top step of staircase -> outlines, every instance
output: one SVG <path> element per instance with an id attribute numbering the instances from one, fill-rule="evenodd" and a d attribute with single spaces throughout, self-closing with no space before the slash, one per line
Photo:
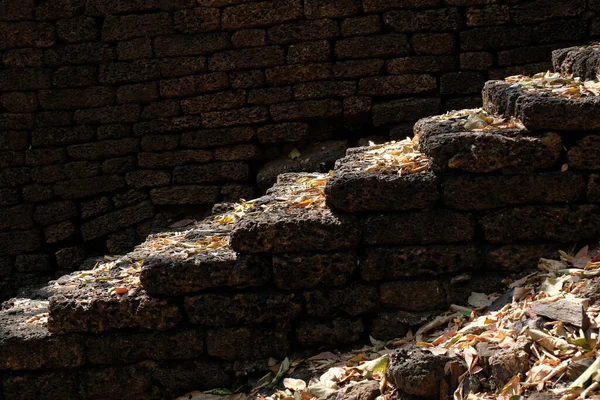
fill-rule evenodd
<path id="1" fill-rule="evenodd" d="M 552 56 L 553 67 L 555 71 L 566 75 L 571 74 L 576 77 L 579 77 L 583 80 L 597 80 L 600 74 L 600 44 L 594 44 L 589 46 L 582 46 L 560 49 L 553 51 Z"/>
<path id="2" fill-rule="evenodd" d="M 537 74 L 532 77 L 518 76 L 509 77 L 504 80 L 486 82 L 482 93 L 484 109 L 491 113 L 518 118 L 528 130 L 584 131 L 600 129 L 600 81 L 586 81 L 567 75 L 547 72 Z"/>

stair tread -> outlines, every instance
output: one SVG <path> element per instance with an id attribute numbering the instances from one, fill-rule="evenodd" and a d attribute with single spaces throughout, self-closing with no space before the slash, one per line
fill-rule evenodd
<path id="1" fill-rule="evenodd" d="M 555 50 L 552 53 L 552 60 L 554 70 L 563 74 L 572 74 L 573 76 L 580 77 L 584 80 L 592 80 L 596 79 L 600 73 L 600 44 L 586 46 L 578 46 Z"/>

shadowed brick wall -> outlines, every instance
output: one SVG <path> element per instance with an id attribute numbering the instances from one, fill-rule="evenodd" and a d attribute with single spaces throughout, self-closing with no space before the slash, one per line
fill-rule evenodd
<path id="1" fill-rule="evenodd" d="M 413 120 L 448 109 L 479 105 L 479 92 L 486 79 L 549 69 L 551 51 L 566 44 L 586 42 L 600 33 L 600 0 L 562 0 L 266 0 L 0 0 L 0 299 L 11 295 L 17 287 L 76 267 L 87 252 L 123 253 L 154 229 L 188 215 L 199 214 L 215 202 L 254 196 L 256 176 L 263 164 L 316 141 L 378 135 L 395 138 L 410 134 Z"/>

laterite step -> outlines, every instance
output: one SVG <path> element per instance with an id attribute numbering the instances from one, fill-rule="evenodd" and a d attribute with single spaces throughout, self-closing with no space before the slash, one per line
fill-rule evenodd
<path id="1" fill-rule="evenodd" d="M 600 81 L 582 81 L 569 75 L 547 72 L 537 74 L 532 77 L 518 76 L 509 77 L 504 80 L 487 81 L 482 92 L 484 109 L 490 113 L 518 118 L 528 130 L 536 130 L 580 131 L 600 129 Z"/>
<path id="2" fill-rule="evenodd" d="M 579 77 L 583 80 L 596 80 L 600 75 L 600 43 L 587 46 L 580 46 L 554 50 L 552 53 L 552 60 L 554 71 L 567 75 L 571 74 L 576 77 Z"/>

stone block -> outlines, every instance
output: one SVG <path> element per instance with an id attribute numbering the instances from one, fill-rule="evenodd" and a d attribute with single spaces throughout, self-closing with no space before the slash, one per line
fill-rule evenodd
<path id="1" fill-rule="evenodd" d="M 157 79 L 161 76 L 159 65 L 157 60 L 135 60 L 130 62 L 116 62 L 100 65 L 99 70 L 99 82 L 105 85 L 128 83 L 145 81 L 150 80 Z"/>
<path id="2" fill-rule="evenodd" d="M 4 114 L 0 114 L 0 130 L 28 130 L 33 129 L 34 125 L 34 114 L 2 113 Z"/>
<path id="3" fill-rule="evenodd" d="M 598 129 L 600 125 L 600 120 L 597 116 L 600 105 L 600 100 L 597 96 L 585 97 L 581 99 L 571 99 L 563 97 L 548 97 L 545 93 L 537 91 L 530 92 L 504 81 L 487 81 L 482 92 L 484 107 L 488 112 L 511 115 L 520 119 L 529 130 L 560 130 L 573 131 Z"/>
<path id="4" fill-rule="evenodd" d="M 511 10 L 511 14 L 513 21 L 517 24 L 529 24 L 544 21 L 555 18 L 561 18 L 576 17 L 580 16 L 585 8 L 585 2 L 582 0 L 576 0 L 565 3 L 555 4 L 548 0 L 536 0 L 532 2 L 516 4 Z M 542 8 L 542 12 L 538 11 Z M 546 8 L 551 6 L 551 9 Z"/>
<path id="5" fill-rule="evenodd" d="M 35 15 L 37 20 L 45 21 L 71 18 L 80 14 L 83 10 L 83 4 L 76 0 L 52 0 L 42 3 L 36 4 Z"/>
<path id="6" fill-rule="evenodd" d="M 367 281 L 391 279 L 406 279 L 418 277 L 432 277 L 449 273 L 454 273 L 462 271 L 472 271 L 478 269 L 481 263 L 477 247 L 473 245 L 448 245 L 446 246 L 419 246 L 405 247 L 367 248 L 360 262 L 361 277 Z"/>
<path id="7" fill-rule="evenodd" d="M 73 44 L 62 47 L 57 47 L 44 51 L 44 64 L 50 66 L 62 66 L 66 64 L 97 64 L 116 59 L 116 53 L 114 47 L 103 43 L 94 42 L 90 43 Z"/>
<path id="8" fill-rule="evenodd" d="M 37 374 L 26 373 L 22 374 L 16 374 L 5 377 L 1 382 L 5 398 L 20 399 L 43 399 L 62 398 L 65 400 L 75 400 L 79 398 L 78 377 L 77 373 L 72 371 L 64 371 L 60 372 L 44 372 Z"/>
<path id="9" fill-rule="evenodd" d="M 568 47 L 570 48 L 559 49 L 552 52 L 552 59 L 554 71 L 564 74 L 572 74 L 577 77 L 581 77 L 582 80 L 595 80 L 600 71 L 600 54 L 597 48 L 575 47 Z"/>
<path id="10" fill-rule="evenodd" d="M 138 138 L 127 138 L 123 139 L 117 139 L 113 140 L 97 141 L 93 143 L 78 144 L 67 147 L 67 153 L 72 159 L 89 160 L 95 160 L 104 159 L 122 156 L 128 154 L 136 153 L 138 151 L 139 143 Z"/>
<path id="11" fill-rule="evenodd" d="M 438 113 L 441 107 L 441 100 L 437 97 L 429 98 L 408 98 L 376 103 L 373 106 L 373 123 L 376 127 L 390 123 L 413 121 L 419 118 Z"/>
<path id="12" fill-rule="evenodd" d="M 489 270 L 500 271 L 506 273 L 521 273 L 529 270 L 533 271 L 536 270 L 540 258 L 555 259 L 561 246 L 556 244 L 532 244 L 530 245 L 508 245 L 504 246 L 490 247 L 484 250 L 483 255 L 486 267 Z M 562 250 L 567 250 L 564 245 Z"/>
<path id="13" fill-rule="evenodd" d="M 152 13 L 148 14 L 140 14 L 121 16 L 110 15 L 105 18 L 102 30 L 102 37 L 103 41 L 119 41 L 131 39 L 137 37 L 154 37 L 173 33 L 173 24 L 172 19 L 169 13 Z"/>
<path id="14" fill-rule="evenodd" d="M 349 252 L 344 253 L 297 253 L 273 255 L 273 278 L 276 288 L 291 290 L 304 289 L 310 289 L 316 287 L 332 287 L 342 286 L 350 280 L 357 268 L 357 259 L 356 254 Z"/>
<path id="15" fill-rule="evenodd" d="M 337 289 L 312 290 L 304 291 L 304 295 L 307 313 L 311 316 L 316 317 L 333 317 L 346 315 L 355 316 L 376 312 L 379 308 L 379 302 L 377 289 L 375 287 L 363 285 L 353 285 L 353 286 Z"/>
<path id="16" fill-rule="evenodd" d="M 413 34 L 411 38 L 412 46 L 416 54 L 421 55 L 453 55 L 456 53 L 455 42 L 455 37 L 453 34 L 445 33 L 422 33 L 418 34 Z"/>
<path id="17" fill-rule="evenodd" d="M 147 83 L 131 84 L 118 87 L 116 99 L 118 104 L 135 103 L 146 103 L 154 101 L 158 99 L 158 86 L 156 82 L 149 82 Z"/>
<path id="18" fill-rule="evenodd" d="M 437 178 L 433 173 L 429 172 L 401 175 L 395 171 L 391 173 L 371 172 L 362 172 L 371 165 L 363 160 L 362 154 L 358 153 L 349 155 L 337 161 L 334 175 L 329 179 L 325 190 L 327 204 L 331 209 L 349 212 L 384 211 L 430 209 L 437 201 L 439 197 L 437 189 Z"/>
<path id="19" fill-rule="evenodd" d="M 411 312 L 399 310 L 385 311 L 378 314 L 372 321 L 369 333 L 372 337 L 378 340 L 393 340 L 404 336 L 411 329 L 415 330 L 432 320 L 434 316 L 432 312 Z"/>
<path id="20" fill-rule="evenodd" d="M 98 39 L 100 35 L 100 31 L 96 24 L 94 19 L 89 17 L 80 16 L 75 18 L 65 20 L 61 20 L 56 23 L 58 38 L 67 42 L 75 43 L 77 42 L 94 41 Z"/>
<path id="21" fill-rule="evenodd" d="M 343 100 L 344 116 L 352 116 L 362 114 L 368 114 L 371 110 L 371 98 L 367 96 L 351 96 Z"/>
<path id="22" fill-rule="evenodd" d="M 129 189 L 125 191 L 117 194 L 112 197 L 115 207 L 120 208 L 130 205 L 135 204 L 147 199 L 147 194 L 141 191 L 133 189 Z"/>
<path id="23" fill-rule="evenodd" d="M 145 120 L 162 118 L 175 117 L 180 114 L 180 102 L 175 99 L 170 100 L 165 100 L 151 103 L 145 106 L 144 107 L 141 115 L 141 119 Z"/>
<path id="24" fill-rule="evenodd" d="M 30 170 L 27 168 L 9 168 L 0 170 L 0 187 L 13 187 L 20 186 L 27 183 L 31 180 Z"/>
<path id="25" fill-rule="evenodd" d="M 430 212 L 409 212 L 390 214 L 383 214 L 371 216 L 363 220 L 363 241 L 370 245 L 409 245 L 454 243 L 471 241 L 474 236 L 475 225 L 472 215 L 467 213 L 461 213 L 443 210 L 437 210 Z M 395 235 L 389 235 L 388 232 L 395 232 Z"/>
<path id="26" fill-rule="evenodd" d="M 73 223 L 69 221 L 65 221 L 58 224 L 49 226 L 44 229 L 44 234 L 46 243 L 52 244 L 60 242 L 69 239 L 73 237 L 77 234 L 77 228 Z"/>
<path id="27" fill-rule="evenodd" d="M 0 230 L 24 229 L 28 229 L 33 226 L 33 222 L 32 218 L 33 208 L 31 205 L 20 205 L 8 208 L 0 208 Z"/>
<path id="28" fill-rule="evenodd" d="M 220 161 L 228 161 L 249 160 L 253 160 L 260 159 L 262 153 L 261 148 L 253 144 L 242 144 L 238 145 L 224 147 L 220 147 L 216 149 L 214 154 L 215 160 Z"/>
<path id="29" fill-rule="evenodd" d="M 303 346 L 308 347 L 331 346 L 337 346 L 341 344 L 356 342 L 362 335 L 365 328 L 362 319 L 356 319 L 338 318 L 331 321 L 322 322 L 312 321 L 306 321 L 301 323 L 296 332 L 298 342 Z"/>
<path id="30" fill-rule="evenodd" d="M 62 201 L 55 201 L 45 204 L 37 205 L 33 217 L 34 221 L 44 226 L 53 224 L 73 218 L 77 216 L 77 209 L 74 202 L 67 200 Z"/>
<path id="31" fill-rule="evenodd" d="M 241 325 L 254 325 L 271 322 L 278 322 L 289 323 L 300 316 L 302 312 L 301 300 L 294 294 L 282 293 L 240 293 L 236 294 L 203 294 L 185 298 L 184 307 L 186 314 L 192 323 L 208 326 L 219 327 Z"/>
<path id="32" fill-rule="evenodd" d="M 75 122 L 79 124 L 105 124 L 120 123 L 135 122 L 140 119 L 141 107 L 136 104 L 126 104 L 128 105 L 109 106 L 101 108 L 94 108 L 79 110 L 75 112 L 74 117 Z"/>
<path id="33" fill-rule="evenodd" d="M 458 8 L 440 8 L 442 9 L 424 10 L 405 10 L 391 11 L 384 14 L 384 25 L 397 32 L 441 31 L 456 31 L 462 27 L 462 19 L 461 14 Z"/>
<path id="34" fill-rule="evenodd" d="M 377 36 L 357 37 L 339 40 L 335 43 L 335 54 L 337 58 L 342 59 L 384 58 L 389 58 L 394 57 L 405 56 L 409 54 L 409 46 L 407 36 L 399 34 L 387 34 Z"/>
<path id="35" fill-rule="evenodd" d="M 330 60 L 330 46 L 328 40 L 319 40 L 321 41 L 303 42 L 295 44 L 289 46 L 287 54 L 287 64 L 302 64 L 314 62 L 326 62 Z"/>
<path id="36" fill-rule="evenodd" d="M 41 233 L 37 230 L 29 230 L 27 231 L 22 231 L 0 232 L 0 255 L 14 255 L 37 251 L 42 246 Z"/>
<path id="37" fill-rule="evenodd" d="M 190 34 L 213 31 L 217 30 L 219 26 L 220 10 L 216 8 L 200 7 L 190 9 L 185 9 L 177 11 L 173 14 L 174 27 L 176 31 L 181 32 L 186 34 Z"/>
<path id="38" fill-rule="evenodd" d="M 34 2 L 30 0 L 29 1 L 11 0 L 3 0 L 0 2 L 0 6 L 4 12 L 0 20 L 5 21 L 12 21 L 27 20 L 32 19 L 34 10 Z"/>
<path id="39" fill-rule="evenodd" d="M 487 51 L 495 49 L 499 49 L 531 45 L 533 41 L 531 27 L 527 26 L 494 26 L 492 27 L 480 27 L 461 32 L 459 37 L 462 51 Z"/>
<path id="40" fill-rule="evenodd" d="M 14 268 L 16 272 L 25 273 L 38 273 L 49 272 L 52 266 L 52 262 L 50 256 L 45 254 L 29 254 L 25 255 L 18 255 L 15 259 Z M 18 321 L 21 323 L 24 321 Z"/>
<path id="41" fill-rule="evenodd" d="M 43 111 L 37 113 L 35 122 L 37 126 L 41 128 L 48 127 L 66 126 L 71 125 L 73 117 L 73 111 Z"/>
<path id="42" fill-rule="evenodd" d="M 319 82 L 312 82 L 302 83 L 294 85 L 294 98 L 297 100 L 305 100 L 329 97 L 344 97 L 352 95 L 356 92 L 356 83 L 353 81 L 321 81 Z"/>
<path id="43" fill-rule="evenodd" d="M 152 46 L 152 42 L 150 38 L 136 38 L 126 41 L 121 41 L 117 43 L 117 52 L 119 60 L 128 61 L 152 58 L 153 56 Z"/>
<path id="44" fill-rule="evenodd" d="M 152 202 L 157 205 L 183 205 L 192 204 L 196 205 L 209 204 L 213 204 L 218 201 L 219 191 L 217 186 L 185 185 L 187 186 L 176 186 L 165 188 L 152 189 L 150 193 Z"/>
<path id="45" fill-rule="evenodd" d="M 380 300 L 382 305 L 386 307 L 415 312 L 439 310 L 443 310 L 448 306 L 447 293 L 447 285 L 438 280 L 429 280 L 425 281 L 399 281 L 383 283 L 380 288 Z"/>
<path id="46" fill-rule="evenodd" d="M 28 146 L 28 136 L 27 132 L 23 131 L 7 131 L 0 132 L 0 149 L 5 150 L 25 150 Z"/>
<path id="47" fill-rule="evenodd" d="M 188 184 L 223 181 L 227 182 L 234 181 L 244 181 L 248 180 L 249 174 L 249 169 L 248 164 L 237 162 L 217 162 L 208 164 L 184 166 L 175 167 L 173 174 L 173 184 Z"/>
<path id="48" fill-rule="evenodd" d="M 358 93 L 362 95 L 378 96 L 416 94 L 431 92 L 437 88 L 437 81 L 432 75 L 396 75 L 394 76 L 378 76 L 362 78 L 359 82 Z"/>
<path id="49" fill-rule="evenodd" d="M 54 86 L 58 88 L 81 87 L 88 87 L 87 89 L 80 89 L 80 92 L 64 92 L 55 90 L 41 91 L 46 94 L 49 102 L 61 104 L 61 102 L 67 102 L 67 104 L 72 104 L 71 96 L 77 98 L 81 96 L 85 102 L 89 98 L 93 98 L 94 94 L 98 97 L 100 89 L 110 92 L 115 92 L 108 88 L 93 87 L 88 88 L 97 84 L 97 76 L 96 67 L 92 66 L 66 66 L 58 69 L 52 74 L 52 82 Z M 101 105 L 112 104 L 111 102 Z"/>
<path id="50" fill-rule="evenodd" d="M 365 13 L 378 13 L 394 9 L 411 8 L 431 8 L 439 5 L 439 0 L 405 0 L 400 3 L 396 2 L 390 2 L 387 0 L 363 0 L 362 2 Z M 448 0 L 445 2 L 449 5 L 464 5 L 462 4 L 452 4 L 452 0 Z M 483 0 L 487 2 L 492 0 Z M 478 0 L 470 0 L 474 2 Z"/>
<path id="51" fill-rule="evenodd" d="M 306 0 L 304 3 L 304 13 L 308 19 L 333 18 L 346 17 L 360 14 L 362 10 L 360 3 L 349 0 Z"/>
<path id="52" fill-rule="evenodd" d="M 223 12 L 221 19 L 222 27 L 227 30 L 259 27 L 280 24 L 286 22 L 295 20 L 303 16 L 302 3 L 300 0 L 271 0 L 260 3 L 254 3 L 242 4 L 226 8 Z"/>
<path id="53" fill-rule="evenodd" d="M 78 247 L 65 247 L 56 252 L 55 254 L 57 269 L 62 270 L 73 270 L 78 267 L 82 264 L 85 258 L 85 254 L 84 250 Z"/>
<path id="54" fill-rule="evenodd" d="M 158 60 L 162 78 L 167 78 L 198 74 L 207 70 L 207 65 L 206 57 L 196 56 L 198 57 L 179 57 L 162 59 Z"/>
<path id="55" fill-rule="evenodd" d="M 90 197 L 101 193 L 110 192 L 124 186 L 125 182 L 123 178 L 118 176 L 109 176 L 101 176 L 78 179 L 67 180 L 58 182 L 54 185 L 54 192 L 56 195 L 66 199 Z"/>
<path id="56" fill-rule="evenodd" d="M 231 245 L 234 250 L 246 253 L 283 253 L 309 251 L 332 251 L 352 248 L 358 243 L 360 236 L 356 222 L 351 217 L 333 214 L 330 210 L 324 209 L 275 209 L 269 212 L 251 216 L 242 219 L 232 232 L 231 239 Z"/>
<path id="57" fill-rule="evenodd" d="M 14 91 L 37 90 L 50 88 L 51 82 L 51 75 L 50 71 L 46 69 L 30 68 L 22 68 L 20 69 L 5 69 L 0 72 L 0 90 L 5 91 Z"/>
<path id="58" fill-rule="evenodd" d="M 253 360 L 262 359 L 266 359 L 270 357 L 284 357 L 290 351 L 290 343 L 286 334 L 282 332 L 253 329 L 242 327 L 240 328 L 231 328 L 209 329 L 207 332 L 207 350 L 209 355 L 226 360 L 241 360 L 248 359 Z"/>
<path id="59" fill-rule="evenodd" d="M 298 120 L 314 118 L 323 118 L 336 116 L 342 114 L 342 103 L 337 100 L 328 99 L 324 100 L 312 100 L 278 104 L 270 106 L 271 115 L 274 121 L 294 120 Z"/>
<path id="60" fill-rule="evenodd" d="M 250 141 L 256 134 L 256 129 L 253 127 L 234 127 L 232 128 L 218 129 L 194 131 L 195 132 L 183 132 L 181 139 L 181 147 L 198 148 L 208 148 L 221 145 L 224 145 Z"/>
<path id="61" fill-rule="evenodd" d="M 493 66 L 493 57 L 491 53 L 482 51 L 478 52 L 460 53 L 460 66 L 461 70 L 486 70 Z"/>
<path id="62" fill-rule="evenodd" d="M 265 73 L 261 70 L 255 70 L 251 71 L 233 72 L 229 73 L 230 84 L 233 89 L 245 89 L 259 87 L 265 85 Z"/>
<path id="63" fill-rule="evenodd" d="M 483 87 L 487 79 L 487 74 L 483 72 L 470 72 L 462 71 L 460 72 L 451 72 L 443 74 L 440 78 L 440 93 L 454 95 L 474 93 L 479 93 Z"/>
<path id="64" fill-rule="evenodd" d="M 267 42 L 266 30 L 262 29 L 243 29 L 233 33 L 231 38 L 233 47 L 235 48 L 252 47 L 265 46 Z"/>
<path id="65" fill-rule="evenodd" d="M 35 112 L 38 106 L 38 102 L 36 94 L 31 92 L 10 92 L 8 93 L 3 93 L 0 97 L 0 104 L 10 112 L 19 113 Z"/>
<path id="66" fill-rule="evenodd" d="M 350 79 L 383 74 L 384 60 L 372 59 L 374 60 L 356 60 L 337 62 L 333 64 L 333 76 L 336 78 L 350 78 Z"/>
<path id="67" fill-rule="evenodd" d="M 93 16 L 102 16 L 112 14 L 122 14 L 144 12 L 151 11 L 159 8 L 159 0 L 132 0 L 125 3 L 119 0 L 91 0 L 86 3 L 85 14 Z"/>
<path id="68" fill-rule="evenodd" d="M 201 115 L 203 127 L 208 128 L 217 128 L 240 125 L 249 125 L 267 121 L 270 116 L 266 107 L 255 106 L 253 107 L 249 107 L 223 111 L 206 112 Z"/>
<path id="69" fill-rule="evenodd" d="M 510 13 L 511 9 L 506 5 L 493 4 L 481 8 L 479 7 L 471 7 L 467 9 L 466 22 L 468 27 L 486 26 L 501 25 L 509 22 L 511 16 Z"/>
<path id="70" fill-rule="evenodd" d="M 479 223 L 482 229 L 486 240 L 496 244 L 509 244 L 519 240 L 528 241 L 550 241 L 562 243 L 571 243 L 575 241 L 581 241 L 594 240 L 600 233 L 600 223 L 595 216 L 598 211 L 597 205 L 574 205 L 572 206 L 529 206 L 504 209 L 487 214 L 479 219 Z"/>
<path id="71" fill-rule="evenodd" d="M 17 189 L 7 188 L 2 188 L 0 191 L 0 206 L 9 206 L 14 205 L 19 203 L 19 192 Z M 23 190 L 23 197 L 26 202 L 31 202 L 32 198 L 33 197 L 25 194 L 27 186 L 21 190 Z"/>
<path id="72" fill-rule="evenodd" d="M 117 397 L 122 395 L 134 398 L 145 398 L 150 399 L 158 397 L 158 388 L 153 386 L 152 377 L 151 363 L 144 363 L 125 366 L 113 366 L 90 368 L 84 369 L 79 375 L 79 390 L 85 400 L 98 399 L 108 399 Z"/>
<path id="73" fill-rule="evenodd" d="M 50 47 L 56 42 L 56 33 L 53 25 L 46 23 L 37 23 L 36 22 L 0 22 L 0 50 L 4 50 L 12 48 L 23 47 L 45 48 Z"/>
<path id="74" fill-rule="evenodd" d="M 343 36 L 362 36 L 380 33 L 382 28 L 380 18 L 378 15 L 370 15 L 368 16 L 364 16 L 344 19 L 341 24 L 341 31 Z"/>
<path id="75" fill-rule="evenodd" d="M 174 135 L 170 134 L 168 135 L 161 135 L 143 136 L 141 139 L 141 144 L 142 150 L 148 152 L 166 150 L 173 150 L 177 148 L 179 144 L 179 135 Z"/>
<path id="76" fill-rule="evenodd" d="M 435 117 L 420 120 L 415 124 L 414 131 L 419 138 L 419 149 L 429 157 L 431 166 L 434 171 L 446 171 L 454 169 L 469 172 L 489 172 L 508 167 L 522 167 L 547 168 L 553 167 L 559 160 L 563 146 L 559 135 L 554 133 L 535 133 L 522 129 L 502 129 L 483 131 L 466 131 L 461 125 L 451 121 L 441 121 Z"/>
<path id="77" fill-rule="evenodd" d="M 97 87 L 91 87 L 83 89 L 42 90 L 39 93 L 39 99 L 41 106 L 47 109 L 76 109 L 92 107 L 98 107 L 113 104 L 115 97 L 115 93 L 114 88 L 99 86 Z"/>
<path id="78" fill-rule="evenodd" d="M 335 20 L 329 19 L 299 21 L 286 24 L 282 24 L 272 27 L 268 31 L 268 38 L 270 43 L 284 44 L 299 41 L 326 39 L 332 38 L 339 35 L 339 29 Z"/>
<path id="79" fill-rule="evenodd" d="M 97 197 L 97 198 L 85 201 L 81 201 L 80 203 L 81 217 L 84 219 L 88 219 L 98 215 L 103 214 L 113 209 L 112 201 L 107 197 Z"/>
<path id="80" fill-rule="evenodd" d="M 231 41 L 228 33 L 224 32 L 208 33 L 190 35 L 182 35 L 162 36 L 153 40 L 153 45 L 155 56 L 160 58 L 167 57 L 190 56 L 210 54 L 216 51 L 224 50 L 231 47 Z"/>
<path id="81" fill-rule="evenodd" d="M 258 128 L 257 133 L 259 142 L 264 143 L 296 142 L 307 138 L 309 133 L 309 125 L 302 123 L 283 123 L 281 124 L 266 125 Z"/>
<path id="82" fill-rule="evenodd" d="M 332 68 L 330 64 L 310 64 L 306 65 L 296 65 L 276 67 L 266 70 L 266 82 L 272 85 L 287 85 L 300 82 L 313 81 L 318 80 L 327 79 L 332 77 Z"/>
<path id="83" fill-rule="evenodd" d="M 200 75 L 194 75 L 181 78 L 160 81 L 160 93 L 162 97 L 185 97 L 197 94 L 222 90 L 227 88 L 228 84 L 228 78 L 226 73 L 219 72 Z"/>
<path id="84" fill-rule="evenodd" d="M 103 161 L 101 167 L 102 173 L 106 175 L 115 174 L 123 174 L 132 170 L 136 169 L 136 159 L 134 155 L 129 156 L 113 158 Z"/>
<path id="85" fill-rule="evenodd" d="M 210 71 L 234 71 L 248 69 L 253 69 L 270 67 L 285 64 L 284 49 L 279 46 L 266 46 L 264 47 L 250 48 L 231 50 L 217 53 L 210 57 L 208 63 L 208 67 Z"/>
<path id="86" fill-rule="evenodd" d="M 162 362 L 152 367 L 152 378 L 160 384 L 162 388 L 162 394 L 156 397 L 174 398 L 182 393 L 187 393 L 191 391 L 200 389 L 205 390 L 222 387 L 231 387 L 235 382 L 232 372 L 227 369 L 227 365 L 211 360 L 201 360 L 195 361 L 180 361 Z"/>
<path id="87" fill-rule="evenodd" d="M 182 100 L 181 103 L 182 109 L 185 114 L 199 114 L 206 112 L 217 110 L 221 110 L 240 107 L 244 106 L 246 102 L 246 91 L 241 90 L 220 92 Z"/>
<path id="88" fill-rule="evenodd" d="M 451 208 L 459 210 L 480 210 L 496 208 L 513 205 L 534 204 L 571 203 L 581 199 L 585 192 L 585 181 L 583 176 L 571 173 L 552 172 L 536 174 L 467 176 L 465 175 L 443 178 L 441 185 L 442 202 Z"/>
<path id="89" fill-rule="evenodd" d="M 204 354 L 204 330 L 199 328 L 176 331 L 141 333 L 109 333 L 97 336 L 89 336 L 86 340 L 87 357 L 91 364 L 129 364 L 149 360 L 175 360 L 196 358 Z"/>
<path id="90" fill-rule="evenodd" d="M 293 91 L 292 87 L 273 87 L 271 88 L 253 89 L 249 91 L 248 96 L 248 104 L 267 105 L 291 101 L 293 97 Z"/>
<path id="91" fill-rule="evenodd" d="M 589 170 L 600 170 L 600 136 L 589 135 L 577 142 L 577 145 L 569 149 L 567 154 L 569 166 L 576 169 Z"/>
<path id="92" fill-rule="evenodd" d="M 108 213 L 84 223 L 81 227 L 81 232 L 85 241 L 89 241 L 130 226 L 154 216 L 154 211 L 152 205 L 146 201 L 142 203 L 129 207 Z"/>
<path id="93" fill-rule="evenodd" d="M 25 156 L 25 161 L 26 165 L 34 166 L 38 165 L 42 165 L 55 164 L 62 163 L 66 161 L 66 153 L 64 148 L 57 149 L 31 149 L 26 151 Z"/>

